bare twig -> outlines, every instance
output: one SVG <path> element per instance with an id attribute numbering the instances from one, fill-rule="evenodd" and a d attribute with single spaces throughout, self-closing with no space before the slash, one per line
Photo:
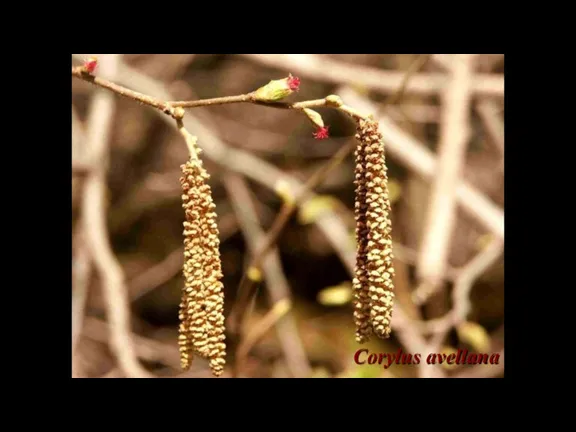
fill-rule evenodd
<path id="1" fill-rule="evenodd" d="M 72 305 L 72 350 L 73 366 L 78 340 L 82 329 L 82 325 L 90 275 L 91 267 L 90 257 L 87 249 L 82 239 L 76 240 L 77 238 L 82 236 L 82 226 L 74 233 L 75 242 L 73 243 L 75 253 L 73 260 L 72 276 L 73 280 Z M 72 106 L 72 153 L 73 163 L 83 163 L 86 157 L 83 147 L 85 143 L 84 129 L 74 106 Z"/>
<path id="2" fill-rule="evenodd" d="M 178 371 L 177 375 L 170 374 L 169 378 L 189 378 L 194 377 L 213 378 L 206 360 L 200 357 L 195 358 L 190 370 L 184 373 L 180 373 L 180 355 L 175 343 L 170 344 L 134 334 L 132 334 L 131 338 L 134 344 L 136 352 L 139 358 L 151 362 L 160 363 L 168 366 L 170 371 Z M 107 324 L 103 321 L 93 317 L 87 317 L 85 324 L 85 333 L 86 337 L 98 342 L 106 343 L 109 330 Z M 125 375 L 119 368 L 114 368 L 101 378 L 122 377 Z M 228 376 L 225 372 L 222 377 Z"/>
<path id="3" fill-rule="evenodd" d="M 113 367 L 112 369 L 105 374 L 100 377 L 101 378 L 123 378 L 124 376 L 121 369 L 117 367 Z"/>
<path id="4" fill-rule="evenodd" d="M 116 84 L 103 78 L 92 75 L 84 72 L 82 66 L 72 67 L 72 76 L 106 89 L 110 90 L 115 93 L 122 96 L 152 107 L 169 114 L 170 106 L 163 101 L 153 97 L 129 89 Z M 107 56 L 102 61 L 107 61 Z M 99 69 L 102 70 L 102 64 Z"/>
<path id="5" fill-rule="evenodd" d="M 141 358 L 150 361 L 159 362 L 177 369 L 180 367 L 179 352 L 177 347 L 133 334 L 130 337 L 134 344 L 137 355 Z M 86 337 L 99 342 L 106 343 L 108 334 L 110 329 L 106 322 L 94 317 L 87 317 L 85 323 L 85 331 Z"/>
<path id="6" fill-rule="evenodd" d="M 404 74 L 403 79 L 400 84 L 397 91 L 392 94 L 385 102 L 386 105 L 394 105 L 398 103 L 401 99 L 405 93 L 408 85 L 411 81 L 417 71 L 418 72 L 429 59 L 431 54 L 424 54 L 418 56 L 415 61 L 412 62 L 409 67 Z"/>
<path id="7" fill-rule="evenodd" d="M 82 238 L 83 223 L 76 227 L 73 237 L 73 248 L 74 254 L 73 258 L 72 279 L 73 283 L 72 300 L 72 376 L 77 377 L 81 376 L 77 354 L 77 350 L 78 344 L 82 330 L 92 266 L 88 250 Z M 72 151 L 73 165 L 79 161 L 83 161 L 86 157 L 85 152 L 82 151 L 85 141 L 83 126 L 73 105 L 72 108 Z M 87 174 L 88 170 L 84 173 Z"/>
<path id="8" fill-rule="evenodd" d="M 504 159 L 504 125 L 502 120 L 498 113 L 499 109 L 497 105 L 493 100 L 484 99 L 477 102 L 475 106 L 489 137 L 489 140 L 493 145 L 500 156 Z"/>
<path id="9" fill-rule="evenodd" d="M 474 283 L 482 274 L 496 262 L 503 252 L 504 242 L 496 237 L 489 246 L 486 247 L 468 264 L 461 270 L 459 275 L 455 282 L 455 286 L 453 292 L 453 298 L 455 322 L 457 324 L 465 320 L 471 308 L 470 299 L 470 293 Z"/>
<path id="10" fill-rule="evenodd" d="M 97 92 L 94 96 L 90 111 L 86 136 L 86 146 L 91 152 L 91 159 L 94 163 L 92 170 L 86 179 L 83 200 L 82 211 L 86 242 L 102 283 L 111 333 L 111 346 L 118 359 L 120 366 L 129 377 L 150 377 L 149 373 L 138 363 L 130 337 L 129 310 L 127 295 L 122 268 L 113 254 L 108 237 L 106 225 L 105 195 L 106 191 L 106 156 L 114 108 L 114 102 L 113 95 L 101 92 Z M 102 59 L 100 68 L 109 70 L 109 74 L 113 75 L 118 65 L 119 60 L 117 55 L 110 55 Z"/>
<path id="11" fill-rule="evenodd" d="M 81 122 L 76 109 L 72 105 L 72 155 L 73 167 L 76 165 L 84 165 L 85 163 L 86 156 L 85 152 L 83 148 L 85 139 L 85 133 Z"/>
<path id="12" fill-rule="evenodd" d="M 485 271 L 493 265 L 503 252 L 503 240 L 496 238 L 486 247 L 480 252 L 467 264 L 458 271 L 458 275 L 455 281 L 452 297 L 453 301 L 453 309 L 443 317 L 421 323 L 422 330 L 426 333 L 445 333 L 452 327 L 466 320 L 468 314 L 471 308 L 469 296 L 475 282 Z"/>
<path id="13" fill-rule="evenodd" d="M 197 138 L 189 133 L 185 127 L 181 118 L 176 121 L 178 130 L 184 139 L 190 154 L 191 158 L 198 160 Z"/>
<path id="14" fill-rule="evenodd" d="M 448 54 L 434 54 L 430 57 L 433 61 L 435 63 L 445 70 L 450 71 L 452 67 L 452 65 L 454 58 L 452 57 Z"/>
<path id="15" fill-rule="evenodd" d="M 178 370 L 180 367 L 179 351 L 175 344 L 173 345 L 160 342 L 131 333 L 130 337 L 133 342 L 137 356 L 148 361 L 155 362 L 159 362 Z M 109 330 L 107 323 L 94 317 L 87 317 L 85 321 L 85 333 L 86 337 L 99 342 L 106 343 L 107 341 Z M 209 369 L 206 363 L 205 368 Z"/>
<path id="16" fill-rule="evenodd" d="M 184 247 L 179 247 L 172 252 L 162 261 L 146 270 L 129 281 L 132 302 L 142 297 L 155 288 L 161 285 L 169 280 L 181 271 L 183 265 Z"/>
<path id="17" fill-rule="evenodd" d="M 291 301 L 286 298 L 275 303 L 271 309 L 267 312 L 265 316 L 252 326 L 241 341 L 236 352 L 236 359 L 235 376 L 237 376 L 241 370 L 246 358 L 251 350 L 268 332 L 274 325 L 278 326 L 282 320 L 291 309 Z M 308 371 L 303 374 L 295 374 L 292 369 L 293 377 L 308 377 L 310 374 L 310 366 L 306 365 Z M 287 364 L 290 368 L 290 363 L 287 357 Z M 302 348 L 302 352 L 305 358 L 305 354 Z"/>
<path id="18" fill-rule="evenodd" d="M 72 175 L 75 176 L 87 176 L 91 168 L 90 165 L 82 163 L 73 163 L 72 168 Z"/>
<path id="19" fill-rule="evenodd" d="M 401 85 L 404 78 L 404 73 L 377 69 L 369 67 L 347 64 L 323 57 L 313 55 L 281 54 L 244 54 L 244 56 L 265 65 L 282 69 L 289 70 L 302 76 L 341 85 L 358 84 L 383 93 L 395 93 Z M 428 95 L 440 92 L 447 83 L 445 75 L 440 73 L 422 73 L 414 76 L 406 86 L 406 92 Z M 472 91 L 477 94 L 488 96 L 497 96 L 502 97 L 504 93 L 504 76 L 493 74 L 477 74 L 473 77 L 472 86 Z"/>
<path id="20" fill-rule="evenodd" d="M 75 357 L 79 338 L 82 331 L 83 322 L 85 313 L 85 309 L 91 272 L 91 262 L 88 250 L 83 241 L 79 241 L 74 256 L 72 273 L 73 281 L 72 304 L 72 357 Z"/>
<path id="21" fill-rule="evenodd" d="M 245 94 L 232 96 L 221 97 L 208 99 L 189 101 L 175 101 L 167 102 L 171 105 L 175 107 L 191 108 L 196 107 L 218 105 L 234 103 L 243 103 L 247 102 L 251 103 L 254 101 L 252 93 Z"/>
<path id="22" fill-rule="evenodd" d="M 330 107 L 335 108 L 355 118 L 364 118 L 365 115 L 346 105 L 335 95 L 321 99 L 294 103 L 276 102 L 268 102 L 255 99 L 253 93 L 239 95 L 208 99 L 189 101 L 165 101 L 127 88 L 119 85 L 100 77 L 89 74 L 84 71 L 82 66 L 72 67 L 72 76 L 109 90 L 117 94 L 157 109 L 166 114 L 171 116 L 178 121 L 182 118 L 183 114 L 177 108 L 191 108 L 236 103 L 250 103 L 274 108 L 300 110 L 305 108 L 322 107 Z"/>
<path id="23" fill-rule="evenodd" d="M 281 109 L 302 110 L 306 108 L 332 107 L 340 110 L 353 117 L 365 118 L 365 115 L 358 112 L 352 108 L 343 104 L 336 95 L 320 99 L 292 103 L 282 102 L 268 102 L 255 99 L 253 93 L 248 93 L 241 95 L 208 99 L 188 101 L 170 101 L 166 103 L 170 106 L 186 108 L 190 108 L 217 105 L 235 103 L 251 103 L 268 107 Z"/>
<path id="24" fill-rule="evenodd" d="M 439 289 L 442 284 L 447 263 L 454 227 L 456 223 L 456 187 L 460 179 L 465 158 L 468 133 L 468 113 L 471 95 L 470 87 L 473 68 L 474 56 L 469 54 L 462 54 L 457 56 L 451 64 L 452 69 L 450 83 L 445 89 L 443 96 L 443 113 L 440 130 L 441 134 L 440 139 L 437 172 L 433 182 L 424 234 L 420 248 L 419 258 L 416 269 L 418 277 L 424 289 L 415 291 L 415 300 L 421 303 Z"/>
<path id="25" fill-rule="evenodd" d="M 419 328 L 415 325 L 416 323 L 408 318 L 403 310 L 402 310 L 397 303 L 394 307 L 394 317 L 392 321 L 392 327 L 397 338 L 408 351 L 414 353 L 426 353 L 430 351 L 430 346 L 426 341 L 422 335 Z M 446 375 L 440 367 L 421 362 L 418 366 L 418 376 L 422 378 L 442 378 Z"/>
<path id="26" fill-rule="evenodd" d="M 273 306 L 269 314 L 250 330 L 239 344 L 236 356 L 238 365 L 237 370 L 241 370 L 241 365 L 251 349 L 269 329 L 272 325 L 276 324 L 278 335 L 288 368 L 294 377 L 305 377 L 310 376 L 311 370 L 307 360 L 304 348 L 299 336 L 297 326 L 294 317 L 288 313 L 291 295 L 289 285 L 283 273 L 278 250 L 274 247 L 267 256 L 262 265 L 270 300 Z M 264 241 L 265 235 L 259 225 L 257 213 L 253 205 L 253 199 L 243 178 L 235 174 L 229 174 L 224 177 L 224 184 L 227 190 L 250 250 L 253 257 L 258 251 L 258 244 Z"/>
<path id="27" fill-rule="evenodd" d="M 414 123 L 438 123 L 440 116 L 440 110 L 438 107 L 431 105 L 405 105 L 401 107 L 397 107 L 389 106 L 386 113 L 395 121 L 402 121 L 406 119 Z"/>

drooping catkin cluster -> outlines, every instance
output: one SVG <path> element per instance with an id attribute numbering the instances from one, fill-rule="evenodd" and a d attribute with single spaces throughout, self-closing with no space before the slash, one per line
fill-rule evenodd
<path id="1" fill-rule="evenodd" d="M 355 277 L 353 281 L 354 299 L 354 319 L 356 327 L 356 339 L 360 344 L 368 341 L 372 332 L 382 338 L 389 338 L 394 296 L 393 274 L 394 276 L 391 232 L 390 207 L 387 184 L 387 170 L 382 136 L 378 130 L 378 123 L 372 119 L 362 119 L 358 121 L 356 138 L 358 142 L 355 155 L 356 159 L 355 179 L 356 191 L 355 211 L 356 225 L 357 255 Z"/>
<path id="2" fill-rule="evenodd" d="M 210 177 L 202 165 L 202 161 L 196 157 L 192 157 L 181 167 L 182 173 L 180 180 L 183 191 L 182 200 L 186 218 L 184 225 L 184 261 L 183 273 L 185 280 L 179 316 L 180 321 L 179 334 L 179 341 L 181 357 L 181 365 L 184 370 L 189 369 L 194 354 L 207 359 L 215 376 L 221 375 L 225 361 L 225 343 L 223 305 L 224 297 L 219 246 L 218 228 L 216 222 L 215 204 L 213 203 L 210 186 L 206 182 Z"/>

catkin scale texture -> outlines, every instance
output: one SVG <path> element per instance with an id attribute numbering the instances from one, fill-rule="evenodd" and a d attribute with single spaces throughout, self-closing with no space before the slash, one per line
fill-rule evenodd
<path id="1" fill-rule="evenodd" d="M 356 327 L 356 342 L 361 343 L 368 341 L 372 330 L 370 323 L 370 304 L 368 280 L 368 276 L 366 272 L 367 250 L 366 201 L 365 156 L 365 142 L 359 141 L 355 154 L 356 163 L 354 184 L 356 185 L 355 215 L 356 225 L 356 233 L 357 249 L 355 271 L 355 277 L 353 280 L 353 292 L 354 320 Z"/>
<path id="2" fill-rule="evenodd" d="M 368 340 L 371 331 L 381 338 L 388 338 L 390 334 L 394 295 L 393 274 L 394 276 L 390 217 L 391 210 L 388 192 L 388 182 L 383 139 L 378 130 L 378 123 L 371 119 L 359 120 L 356 137 L 358 143 L 356 154 L 356 200 L 355 204 L 356 216 L 357 257 L 356 276 L 353 282 L 355 298 L 355 308 L 356 340 L 361 343 Z"/>
<path id="3" fill-rule="evenodd" d="M 223 306 L 224 295 L 219 247 L 218 229 L 216 221 L 216 214 L 210 186 L 205 182 L 210 178 L 199 159 L 192 157 L 187 163 L 181 166 L 182 170 L 181 184 L 183 192 L 182 201 L 186 219 L 184 223 L 184 261 L 183 273 L 185 281 L 180 308 L 180 331 L 179 340 L 182 368 L 186 370 L 190 367 L 193 355 L 198 355 L 208 360 L 214 376 L 221 375 L 225 362 L 225 343 Z"/>

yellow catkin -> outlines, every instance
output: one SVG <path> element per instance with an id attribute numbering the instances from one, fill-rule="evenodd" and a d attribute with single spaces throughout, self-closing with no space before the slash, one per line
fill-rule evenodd
<path id="1" fill-rule="evenodd" d="M 210 178 L 199 159 L 191 158 L 187 163 L 181 166 L 183 175 L 180 179 L 183 191 L 182 200 L 186 218 L 184 229 L 185 260 L 183 271 L 185 283 L 180 311 L 180 334 L 179 339 L 182 368 L 189 369 L 193 353 L 207 359 L 214 375 L 221 375 L 225 361 L 225 345 L 223 305 L 224 301 L 218 232 L 216 221 L 215 206 L 212 199 L 210 186 L 205 182 Z"/>
<path id="2" fill-rule="evenodd" d="M 204 183 L 200 187 L 200 193 L 201 199 L 200 208 L 204 215 L 200 229 L 204 255 L 204 277 L 203 281 L 205 294 L 204 303 L 206 315 L 206 333 L 207 337 L 206 354 L 209 359 L 211 368 L 214 374 L 218 376 L 222 373 L 225 359 L 224 309 L 224 288 L 221 280 L 223 276 L 219 250 L 219 233 L 216 221 L 216 214 L 209 184 Z M 204 169 L 201 174 L 202 181 L 208 180 L 209 176 Z"/>
<path id="3" fill-rule="evenodd" d="M 370 320 L 370 305 L 368 279 L 366 267 L 367 263 L 366 251 L 367 247 L 366 204 L 365 151 L 365 143 L 360 140 L 355 152 L 355 178 L 354 183 L 356 186 L 355 195 L 355 211 L 357 251 L 356 255 L 355 276 L 353 280 L 353 292 L 354 320 L 356 327 L 356 341 L 361 344 L 368 341 L 372 332 Z"/>
<path id="4" fill-rule="evenodd" d="M 361 241 L 359 245 L 365 243 L 365 255 L 360 262 L 366 265 L 362 270 L 357 272 L 357 278 L 366 277 L 369 295 L 369 314 L 372 331 L 381 338 L 388 338 L 390 334 L 394 295 L 393 275 L 394 276 L 390 217 L 391 211 L 387 183 L 388 182 L 383 140 L 378 128 L 378 123 L 372 119 L 359 120 L 358 131 L 356 137 L 360 143 L 358 147 L 359 151 L 363 152 L 364 158 L 361 162 L 363 167 L 365 195 L 360 205 L 365 204 L 365 228 L 359 223 Z M 365 293 L 365 284 L 360 292 Z"/>

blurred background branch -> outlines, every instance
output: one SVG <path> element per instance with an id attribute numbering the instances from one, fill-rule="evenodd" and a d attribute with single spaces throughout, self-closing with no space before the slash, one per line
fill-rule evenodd
<path id="1" fill-rule="evenodd" d="M 101 279 L 110 325 L 110 334 L 111 346 L 124 373 L 130 377 L 150 377 L 149 373 L 138 363 L 130 337 L 129 308 L 123 271 L 112 250 L 108 236 L 106 225 L 106 172 L 109 162 L 107 153 L 114 113 L 115 98 L 112 94 L 101 91 L 94 94 L 88 117 L 85 144 L 88 151 L 91 168 L 83 186 L 82 219 L 84 241 Z M 100 66 L 107 75 L 114 77 L 119 63 L 119 55 L 111 55 L 103 59 Z M 81 296 L 84 289 L 81 285 Z"/>
<path id="2" fill-rule="evenodd" d="M 279 339 L 289 369 L 293 377 L 308 377 L 311 371 L 299 334 L 295 319 L 290 312 L 291 295 L 288 281 L 283 272 L 279 254 L 277 248 L 273 248 L 264 260 L 262 267 L 272 309 L 270 314 L 247 330 L 247 337 L 240 342 L 236 361 L 240 362 L 249 352 L 252 347 L 270 326 L 276 325 Z M 265 241 L 265 233 L 260 229 L 257 213 L 254 206 L 254 200 L 244 179 L 236 174 L 226 174 L 223 180 L 249 249 L 252 256 L 258 252 L 258 246 Z M 277 305 L 284 305 L 288 307 L 277 308 Z M 277 309 L 283 312 L 277 313 Z"/>

